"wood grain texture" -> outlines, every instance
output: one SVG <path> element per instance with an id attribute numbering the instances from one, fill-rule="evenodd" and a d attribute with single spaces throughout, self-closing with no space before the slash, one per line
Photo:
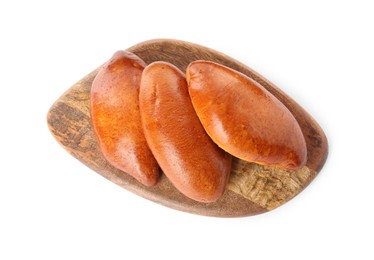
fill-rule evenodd
<path id="1" fill-rule="evenodd" d="M 251 163 L 241 160 L 236 160 L 233 165 L 229 182 L 227 188 L 237 193 L 269 210 L 271 210 L 285 203 L 299 193 L 314 177 L 318 173 L 307 167 L 292 171 L 288 170 L 283 170 L 278 168 Z"/>
<path id="2" fill-rule="evenodd" d="M 300 125 L 306 140 L 308 152 L 308 159 L 305 167 L 297 171 L 287 171 L 246 162 L 238 159 L 234 159 L 230 180 L 224 195 L 215 203 L 205 203 L 197 202 L 187 198 L 173 187 L 166 177 L 162 174 L 159 183 L 152 187 L 146 187 L 140 184 L 128 174 L 114 168 L 104 159 L 98 148 L 92 129 L 90 115 L 90 88 L 98 70 L 93 71 L 75 84 L 55 102 L 48 112 L 47 121 L 51 132 L 56 139 L 70 154 L 89 167 L 111 181 L 140 196 L 171 208 L 191 213 L 209 216 L 226 217 L 235 217 L 259 214 L 275 208 L 283 204 L 301 192 L 315 177 L 323 166 L 328 155 L 328 147 L 326 138 L 322 130 L 312 117 L 293 100 L 267 80 L 249 68 L 237 61 L 223 54 L 205 47 L 182 41 L 162 39 L 144 42 L 127 49 L 140 57 L 147 63 L 160 60 L 170 62 L 183 71 L 191 61 L 202 59 L 217 62 L 248 75 L 263 86 L 279 99 L 293 114 Z"/>

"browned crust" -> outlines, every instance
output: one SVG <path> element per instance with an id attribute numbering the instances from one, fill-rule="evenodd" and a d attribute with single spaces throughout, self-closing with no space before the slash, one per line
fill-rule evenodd
<path id="1" fill-rule="evenodd" d="M 312 117 L 294 101 L 271 83 L 255 72 L 244 65 L 225 55 L 205 47 L 181 41 L 164 39 L 162 40 L 152 40 L 138 44 L 128 49 L 148 63 L 159 60 L 170 62 L 183 71 L 191 61 L 200 59 L 209 60 L 228 66 L 249 76 L 265 87 L 287 106 L 299 123 L 306 140 L 308 151 L 308 159 L 306 167 L 302 172 L 287 171 L 286 173 L 274 168 L 259 168 L 243 161 L 238 160 L 233 170 L 227 190 L 221 199 L 216 202 L 208 204 L 194 201 L 185 197 L 172 186 L 165 176 L 162 176 L 158 184 L 150 188 L 140 184 L 127 174 L 114 168 L 105 161 L 97 146 L 91 126 L 89 106 L 91 84 L 98 70 L 93 71 L 74 85 L 56 101 L 49 111 L 47 117 L 48 125 L 54 137 L 66 150 L 83 163 L 109 180 L 143 197 L 169 207 L 187 212 L 209 216 L 228 217 L 248 216 L 262 213 L 281 205 L 295 196 L 311 182 L 323 166 L 328 155 L 328 147 L 326 138 L 322 130 Z"/>

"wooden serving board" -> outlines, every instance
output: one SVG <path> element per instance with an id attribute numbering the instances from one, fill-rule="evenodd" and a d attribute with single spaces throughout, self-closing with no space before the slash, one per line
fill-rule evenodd
<path id="1" fill-rule="evenodd" d="M 194 201 L 186 197 L 174 188 L 163 173 L 157 185 L 149 188 L 142 185 L 126 173 L 112 167 L 103 157 L 97 145 L 91 124 L 90 113 L 90 90 L 92 82 L 97 73 L 98 69 L 92 72 L 75 84 L 55 102 L 48 112 L 47 121 L 51 132 L 58 142 L 72 155 L 87 166 L 106 178 L 128 190 L 145 198 L 168 207 L 191 213 L 210 216 L 225 217 L 234 217 L 254 215 L 269 211 L 287 202 L 303 190 L 315 177 L 324 165 L 328 152 L 327 140 L 322 130 L 312 117 L 294 101 L 274 85 L 253 70 L 233 59 L 214 50 L 198 45 L 178 40 L 158 39 L 140 43 L 127 49 L 140 57 L 147 63 L 155 61 L 168 61 L 184 71 L 189 63 L 195 60 L 209 60 L 222 64 L 247 75 L 262 85 L 287 106 L 299 123 L 306 140 L 308 152 L 308 160 L 306 166 L 299 170 L 293 171 L 288 171 L 247 162 L 234 158 L 230 179 L 223 197 L 213 203 L 203 203 Z"/>

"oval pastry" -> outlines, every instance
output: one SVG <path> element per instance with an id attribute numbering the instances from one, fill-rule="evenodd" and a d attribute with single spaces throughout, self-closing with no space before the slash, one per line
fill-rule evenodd
<path id="1" fill-rule="evenodd" d="M 289 169 L 298 169 L 305 165 L 307 157 L 307 150 L 304 137 L 297 121 L 288 109 L 275 97 L 262 86 L 247 76 L 217 63 L 206 61 L 194 61 L 187 67 L 187 79 L 190 96 L 195 110 L 203 126 L 208 134 L 216 144 L 229 153 L 241 159 L 264 165 L 269 165 Z"/>
<path id="2" fill-rule="evenodd" d="M 188 197 L 201 202 L 214 202 L 223 194 L 230 173 L 231 163 L 231 156 L 221 149 L 209 138 L 201 124 L 193 108 L 188 92 L 185 76 L 180 70 L 173 65 L 163 62 L 154 62 L 146 67 L 142 76 L 139 99 L 142 122 L 145 135 L 150 148 L 164 173 L 177 189 Z"/>
<path id="3" fill-rule="evenodd" d="M 129 174 L 146 186 L 152 186 L 158 181 L 158 165 L 148 146 L 142 130 L 139 108 L 139 90 L 141 75 L 143 70 L 146 65 L 140 58 L 130 52 L 118 51 L 114 55 L 99 71 L 93 82 L 91 90 L 91 112 L 92 124 L 100 150 L 107 161 L 115 167 Z"/>

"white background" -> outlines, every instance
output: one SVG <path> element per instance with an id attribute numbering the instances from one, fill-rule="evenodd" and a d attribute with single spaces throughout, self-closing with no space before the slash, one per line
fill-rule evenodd
<path id="1" fill-rule="evenodd" d="M 43 1 L 0 1 L 0 259 L 325 259 L 373 259 L 374 221 L 373 205 L 374 193 L 373 149 L 374 27 L 374 9 L 368 1 L 301 1 L 185 1 L 181 2 L 173 1 Z M 225 53 L 245 63 L 266 77 L 295 99 L 315 117 L 327 134 L 330 147 L 329 158 L 321 173 L 304 192 L 287 204 L 269 213 L 249 218 L 223 219 L 197 216 L 172 210 L 140 198 L 106 180 L 80 163 L 63 150 L 49 133 L 46 122 L 46 113 L 55 100 L 74 83 L 108 59 L 116 51 L 153 38 L 174 38 L 202 44 Z"/>

